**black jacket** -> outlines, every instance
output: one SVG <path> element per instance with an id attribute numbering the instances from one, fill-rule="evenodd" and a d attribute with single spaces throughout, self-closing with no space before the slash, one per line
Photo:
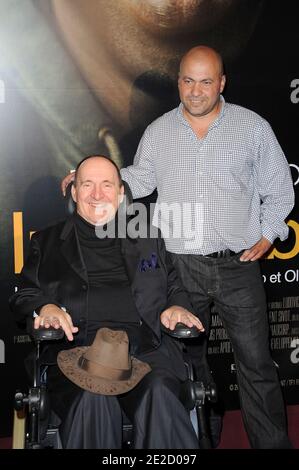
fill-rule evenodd
<path id="1" fill-rule="evenodd" d="M 19 291 L 10 298 L 10 306 L 16 316 L 16 321 L 23 321 L 42 305 L 53 303 L 66 308 L 72 318 L 74 326 L 78 326 L 79 332 L 74 335 L 74 341 L 70 342 L 63 340 L 51 350 L 57 354 L 58 350 L 85 345 L 87 337 L 87 319 L 88 279 L 81 253 L 73 217 L 66 221 L 36 233 L 32 236 L 29 255 L 21 274 Z M 152 331 L 153 348 L 158 348 L 161 343 L 160 315 L 163 310 L 172 305 L 178 305 L 193 311 L 186 293 L 182 287 L 167 253 L 162 238 L 128 238 L 121 238 L 121 250 L 136 306 L 142 320 Z M 152 260 L 152 254 L 158 261 L 154 267 L 148 267 L 147 261 Z"/>

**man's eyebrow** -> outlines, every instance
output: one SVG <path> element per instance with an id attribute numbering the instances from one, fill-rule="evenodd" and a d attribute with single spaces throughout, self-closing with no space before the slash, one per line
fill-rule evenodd
<path id="1" fill-rule="evenodd" d="M 187 79 L 192 81 L 196 81 L 196 79 L 191 77 L 187 75 L 180 77 L 184 80 Z M 203 78 L 197 81 L 199 82 L 208 81 L 206 80 L 213 81 L 213 78 L 209 77 L 204 77 L 206 78 Z"/>
<path id="2" fill-rule="evenodd" d="M 104 183 L 116 184 L 114 182 L 114 181 L 106 179 L 106 180 L 101 181 Z"/>
<path id="3" fill-rule="evenodd" d="M 80 181 L 81 185 L 82 183 L 91 182 L 92 184 L 93 181 L 89 179 L 84 179 L 86 180 L 82 180 Z"/>
<path id="4" fill-rule="evenodd" d="M 81 180 L 80 183 L 82 184 L 87 182 L 90 183 L 94 183 L 94 181 L 90 179 L 84 179 L 86 180 Z M 116 184 L 111 180 L 108 179 L 101 181 L 101 183 L 105 183 Z"/>
<path id="5" fill-rule="evenodd" d="M 180 78 L 185 79 L 193 80 L 194 82 L 194 78 L 191 77 L 187 75 L 185 75 Z"/>

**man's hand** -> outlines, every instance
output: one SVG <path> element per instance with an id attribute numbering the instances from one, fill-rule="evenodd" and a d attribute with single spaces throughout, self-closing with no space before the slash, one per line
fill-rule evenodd
<path id="1" fill-rule="evenodd" d="M 37 329 L 41 326 L 46 328 L 53 327 L 56 329 L 62 328 L 69 341 L 73 341 L 73 333 L 78 333 L 78 328 L 73 326 L 72 318 L 69 314 L 58 307 L 54 304 L 47 304 L 42 307 L 38 316 L 34 320 L 34 328 Z"/>
<path id="2" fill-rule="evenodd" d="M 65 195 L 66 197 L 66 190 L 70 183 L 74 181 L 75 177 L 75 171 L 72 171 L 71 173 L 64 177 L 64 178 L 61 183 L 61 189 L 64 197 Z"/>
<path id="3" fill-rule="evenodd" d="M 262 237 L 253 247 L 247 250 L 245 250 L 240 258 L 240 261 L 254 261 L 260 259 L 270 248 L 272 244 L 271 242 L 264 237 Z"/>
<path id="4" fill-rule="evenodd" d="M 179 306 L 172 306 L 161 313 L 160 319 L 162 324 L 167 328 L 171 330 L 174 330 L 177 323 L 182 323 L 189 327 L 195 326 L 199 331 L 203 332 L 204 328 L 202 324 L 198 318 L 193 314 L 184 308 Z"/>

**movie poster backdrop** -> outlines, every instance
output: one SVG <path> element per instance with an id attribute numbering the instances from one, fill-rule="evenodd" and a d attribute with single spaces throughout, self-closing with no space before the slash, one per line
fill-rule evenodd
<path id="1" fill-rule="evenodd" d="M 11 435 L 14 391 L 18 388 L 25 389 L 26 379 L 23 359 L 33 347 L 26 330 L 15 323 L 7 302 L 15 290 L 33 232 L 66 217 L 69 202 L 63 198 L 60 189 L 60 181 L 85 155 L 104 152 L 121 166 L 132 163 L 139 139 L 147 125 L 158 116 L 176 106 L 179 102 L 176 84 L 179 59 L 184 52 L 194 45 L 202 43 L 215 47 L 223 54 L 228 82 L 224 94 L 226 100 L 252 109 L 268 120 L 273 128 L 290 164 L 296 191 L 299 180 L 298 122 L 299 112 L 298 7 L 296 1 L 245 0 L 177 1 L 127 0 L 0 0 L 0 192 L 1 196 L 0 239 L 1 310 L 0 323 L 0 436 Z M 289 219 L 290 236 L 286 242 L 275 242 L 275 248 L 262 263 L 262 273 L 267 294 L 271 347 L 287 403 L 299 403 L 299 269 L 298 264 L 299 242 L 298 201 Z M 231 344 L 217 314 L 213 308 L 209 347 L 209 360 L 218 387 L 221 402 L 226 409 L 239 408 L 235 366 Z M 146 202 L 155 202 L 155 193 Z"/>

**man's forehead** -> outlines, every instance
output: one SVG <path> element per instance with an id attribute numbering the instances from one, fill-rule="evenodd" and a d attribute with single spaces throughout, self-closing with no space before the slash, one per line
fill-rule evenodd
<path id="1" fill-rule="evenodd" d="M 84 180 L 88 179 L 93 180 L 107 179 L 112 180 L 117 179 L 117 172 L 113 165 L 109 162 L 99 158 L 97 159 L 91 159 L 82 163 L 83 164 L 79 167 L 77 176 L 80 180 Z"/>
<path id="2" fill-rule="evenodd" d="M 180 78 L 184 78 L 205 79 L 219 77 L 222 75 L 221 69 L 215 61 L 214 63 L 207 61 L 199 61 L 195 62 L 186 63 L 181 69 L 179 75 Z"/>

